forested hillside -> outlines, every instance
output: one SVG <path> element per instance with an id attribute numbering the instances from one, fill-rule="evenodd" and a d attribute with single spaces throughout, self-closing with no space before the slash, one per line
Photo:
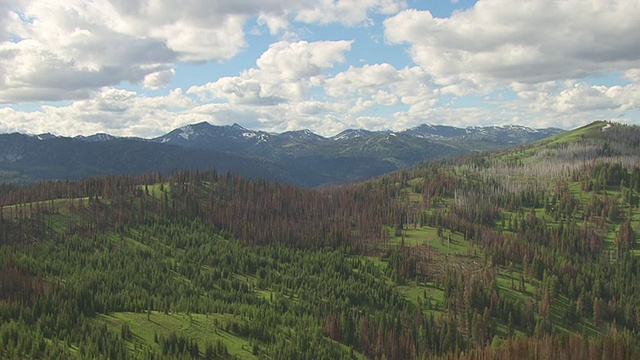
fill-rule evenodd
<path id="1" fill-rule="evenodd" d="M 636 242 L 640 221 L 640 127 L 597 122 L 582 128 L 514 149 L 432 162 L 360 183 L 307 189 L 211 171 L 179 171 L 171 175 L 112 176 L 74 181 L 45 182 L 26 187 L 5 186 L 0 189 L 0 358 L 134 358 L 349 359 L 353 358 L 422 359 L 548 358 L 639 359 L 640 305 L 640 248 Z"/>

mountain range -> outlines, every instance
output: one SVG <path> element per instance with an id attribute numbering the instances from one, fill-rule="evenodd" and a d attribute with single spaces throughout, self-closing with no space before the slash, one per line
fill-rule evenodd
<path id="1" fill-rule="evenodd" d="M 231 172 L 309 187 L 333 183 L 343 183 L 373 177 L 431 159 L 516 146 L 563 132 L 558 128 L 534 129 L 522 126 L 497 126 L 460 128 L 442 125 L 422 125 L 399 132 L 350 129 L 331 137 L 324 137 L 307 130 L 290 131 L 276 133 L 246 129 L 238 124 L 218 126 L 203 122 L 181 127 L 159 137 L 148 139 L 116 136 L 100 133 L 89 136 L 63 137 L 50 134 L 31 135 L 16 133 L 0 135 L 0 182 L 22 184 L 51 179 L 75 179 L 105 174 L 153 172 L 168 173 L 180 169 L 201 169 L 213 167 L 222 172 Z"/>
<path id="2" fill-rule="evenodd" d="M 77 181 L 41 182 L 25 187 L 0 186 L 0 359 L 153 358 L 164 359 L 428 359 L 438 360 L 521 359 L 640 359 L 640 243 L 640 127 L 599 121 L 522 146 L 456 158 L 432 160 L 360 182 L 309 189 L 210 170 L 181 170 L 167 176 L 160 174 L 99 176 Z M 159 142 L 124 139 L 33 139 L 33 144 L 121 144 L 110 156 L 125 150 L 135 153 L 189 148 Z M 285 135 L 304 137 L 303 143 L 324 141 L 305 131 Z M 409 135 L 385 133 L 390 141 Z"/>

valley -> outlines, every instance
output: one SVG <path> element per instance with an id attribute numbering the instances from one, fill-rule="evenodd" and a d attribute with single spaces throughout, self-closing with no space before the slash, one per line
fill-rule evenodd
<path id="1" fill-rule="evenodd" d="M 37 182 L 29 185 L 3 185 L 0 191 L 0 356 L 10 358 L 61 358 L 382 359 L 581 358 L 632 359 L 640 357 L 637 341 L 640 328 L 640 247 L 636 241 L 640 226 L 640 127 L 598 121 L 577 129 L 526 143 L 492 145 L 470 151 L 476 144 L 467 138 L 468 148 L 427 157 L 436 150 L 424 146 L 425 136 L 379 134 L 355 137 L 348 150 L 332 144 L 336 157 L 347 151 L 344 168 L 350 168 L 366 151 L 389 143 L 389 137 L 410 139 L 396 147 L 403 160 L 385 160 L 396 164 L 362 176 L 365 180 L 338 185 L 328 170 L 321 170 L 330 181 L 317 188 L 299 187 L 297 181 L 273 181 L 256 170 L 254 176 L 210 168 L 174 169 L 169 173 L 141 167 L 142 172 Z M 272 149 L 291 154 L 313 153 L 308 142 L 297 140 Z M 430 139 L 443 147 L 461 149 L 460 142 Z M 190 148 L 182 144 L 171 146 L 180 160 Z M 164 149 L 161 143 L 109 139 L 103 141 L 133 142 Z M 300 155 L 301 164 L 320 169 L 319 165 Z"/>

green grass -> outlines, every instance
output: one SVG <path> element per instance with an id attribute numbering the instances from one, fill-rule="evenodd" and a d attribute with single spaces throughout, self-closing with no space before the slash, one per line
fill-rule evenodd
<path id="1" fill-rule="evenodd" d="M 2 217 L 6 219 L 22 217 L 29 218 L 33 213 L 37 213 L 38 208 L 42 211 L 47 210 L 47 212 L 43 212 L 46 226 L 51 226 L 56 233 L 65 233 L 68 229 L 69 225 L 79 224 L 82 220 L 83 216 L 88 217 L 88 210 L 90 207 L 88 197 L 71 199 L 63 198 L 21 204 L 7 205 L 2 207 Z M 99 199 L 107 205 L 111 204 L 109 200 Z M 82 208 L 86 210 L 79 210 Z"/>
<path id="2" fill-rule="evenodd" d="M 591 319 L 582 316 L 574 325 L 569 325 L 564 321 L 563 316 L 568 310 L 571 305 L 568 298 L 564 295 L 558 294 L 556 298 L 551 301 L 551 310 L 550 314 L 552 318 L 552 322 L 556 330 L 562 333 L 579 333 L 584 332 L 591 337 L 600 334 L 600 330 L 595 327 Z M 525 289 L 524 293 L 519 290 L 520 286 L 520 279 L 521 271 L 516 266 L 512 272 L 506 269 L 502 269 L 499 273 L 497 280 L 500 293 L 509 298 L 516 301 L 519 299 L 524 300 L 528 298 L 535 299 L 535 289 L 541 285 L 538 281 L 534 281 L 535 285 L 531 285 L 525 278 Z M 513 277 L 514 289 L 511 288 L 511 280 Z"/>
<path id="3" fill-rule="evenodd" d="M 541 141 L 550 145 L 558 145 L 564 143 L 570 143 L 579 141 L 586 137 L 590 138 L 594 138 L 593 134 L 594 135 L 598 133 L 608 123 L 605 121 L 597 121 L 592 123 L 571 131 L 569 132 L 556 135 Z"/>
<path id="4" fill-rule="evenodd" d="M 418 177 L 411 179 L 406 182 L 411 186 L 414 186 L 422 183 L 423 182 L 423 178 L 421 177 Z"/>
<path id="5" fill-rule="evenodd" d="M 170 193 L 171 189 L 171 187 L 169 183 L 157 183 L 155 184 L 147 185 L 147 188 L 149 192 L 149 195 L 153 195 L 156 199 L 160 199 L 162 195 L 163 192 L 167 192 Z M 142 184 L 141 188 L 144 189 L 144 187 Z"/>
<path id="6" fill-rule="evenodd" d="M 384 271 L 387 267 L 387 262 L 379 258 L 374 256 L 369 256 L 364 255 L 360 256 L 356 256 L 364 263 L 367 261 L 372 261 L 374 265 L 380 269 L 382 271 Z"/>
<path id="7" fill-rule="evenodd" d="M 406 285 L 398 285 L 393 288 L 407 300 L 415 305 L 418 303 L 418 298 L 423 303 L 422 308 L 425 313 L 432 312 L 444 312 L 444 294 L 443 290 L 438 288 L 432 283 L 420 284 L 411 283 Z M 428 305 L 425 299 L 425 291 L 426 293 L 426 297 L 429 301 Z"/>
<path id="8" fill-rule="evenodd" d="M 159 346 L 154 340 L 155 335 L 167 337 L 173 332 L 179 335 L 186 336 L 198 342 L 199 350 L 203 352 L 207 343 L 222 340 L 228 348 L 229 353 L 240 359 L 255 359 L 248 340 L 237 336 L 223 330 L 225 324 L 234 320 L 234 316 L 229 314 L 212 314 L 208 315 L 198 314 L 183 314 L 152 312 L 148 320 L 146 313 L 139 313 L 123 312 L 99 316 L 99 320 L 103 321 L 116 331 L 120 331 L 122 324 L 127 323 L 134 337 L 133 342 L 143 347 L 150 347 L 159 350 Z"/>
<path id="9" fill-rule="evenodd" d="M 444 297 L 444 293 L 442 289 L 436 287 L 436 286 L 433 282 L 421 283 L 417 283 L 414 281 L 409 281 L 402 285 L 400 285 L 394 282 L 389 278 L 383 275 L 385 278 L 387 283 L 391 286 L 408 301 L 416 305 L 419 297 L 423 304 L 423 309 L 425 312 L 430 311 L 443 311 Z M 358 256 L 362 262 L 368 261 L 372 261 L 383 273 L 388 265 L 387 261 L 382 260 L 376 257 L 368 256 Z M 269 296 L 269 291 L 261 291 L 261 297 Z M 425 292 L 431 306 L 428 306 L 425 300 Z"/>
<path id="10" fill-rule="evenodd" d="M 405 246 L 420 246 L 424 245 L 433 247 L 439 252 L 444 254 L 467 255 L 468 249 L 468 241 L 465 240 L 462 234 L 443 229 L 443 240 L 438 236 L 436 227 L 424 226 L 420 228 L 414 228 L 410 225 L 403 230 Z M 390 228 L 390 244 L 397 245 L 401 244 L 402 240 L 402 236 L 394 236 L 394 231 Z"/>
<path id="11" fill-rule="evenodd" d="M 273 291 L 269 290 L 257 290 L 255 291 L 258 296 L 259 297 L 270 302 L 271 302 L 274 297 L 275 296 Z"/>
<path id="12" fill-rule="evenodd" d="M 415 229 L 411 226 L 405 226 L 404 231 L 403 229 L 405 245 L 408 246 L 417 246 L 421 245 L 426 242 L 428 243 L 433 240 L 438 238 L 436 228 L 426 226 L 421 228 L 415 228 Z M 393 244 L 400 244 L 402 240 L 402 236 L 394 236 L 394 230 L 390 228 L 390 236 L 391 234 L 390 243 Z"/>
<path id="13" fill-rule="evenodd" d="M 525 291 L 524 293 L 520 291 L 520 278 L 521 272 L 515 271 L 515 270 L 510 273 L 507 269 L 500 271 L 497 279 L 499 291 L 506 296 L 513 300 L 524 299 L 528 296 L 532 298 L 535 291 L 535 287 L 530 284 L 525 277 Z M 510 287 L 513 279 L 514 288 Z"/>
<path id="14" fill-rule="evenodd" d="M 418 298 L 421 298 L 424 302 L 424 291 L 428 289 L 426 286 L 414 285 L 402 285 L 395 287 L 395 290 L 399 292 L 404 298 L 413 303 L 417 305 Z"/>

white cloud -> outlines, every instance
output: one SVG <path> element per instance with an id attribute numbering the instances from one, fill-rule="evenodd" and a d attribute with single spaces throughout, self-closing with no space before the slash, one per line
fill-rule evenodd
<path id="1" fill-rule="evenodd" d="M 392 93 L 385 91 L 380 90 L 373 97 L 376 103 L 381 105 L 388 106 L 392 106 L 398 104 L 399 100 L 398 96 Z"/>
<path id="2" fill-rule="evenodd" d="M 127 27 L 112 6 L 104 1 L 87 2 L 79 0 L 63 1 L 32 1 L 23 10 L 22 15 L 13 14 L 10 24 L 10 33 L 22 40 L 17 42 L 6 41 L 0 44 L 0 82 L 3 86 L 0 95 L 0 102 L 12 102 L 87 98 L 91 91 L 106 86 L 116 85 L 123 81 L 142 83 L 147 75 L 169 69 L 179 54 L 168 47 L 163 39 L 149 36 L 141 36 L 123 31 Z"/>
<path id="3" fill-rule="evenodd" d="M 132 91 L 106 88 L 96 93 L 89 99 L 75 101 L 66 106 L 42 106 L 41 111 L 17 111 L 10 108 L 0 108 L 0 131 L 4 132 L 17 131 L 35 134 L 46 132 L 54 132 L 58 134 L 71 136 L 79 134 L 87 135 L 99 132 L 107 132 L 115 135 L 130 136 L 152 136 L 159 135 L 180 125 L 176 123 L 176 111 L 185 111 L 194 105 L 192 101 L 183 95 L 181 89 L 176 89 L 163 96 L 151 97 L 143 96 Z"/>
<path id="4" fill-rule="evenodd" d="M 356 114 L 365 110 L 373 106 L 376 103 L 372 100 L 366 100 L 362 97 L 360 97 L 356 100 L 355 104 L 352 104 L 349 109 L 349 113 L 352 114 Z"/>
<path id="5" fill-rule="evenodd" d="M 249 18 L 257 18 L 258 23 L 267 25 L 272 34 L 284 32 L 292 39 L 289 29 L 291 20 L 310 23 L 325 23 L 324 18 L 306 15 L 310 11 L 326 15 L 336 11 L 349 10 L 330 21 L 351 25 L 366 21 L 370 15 L 379 13 L 388 14 L 403 8 L 404 2 L 393 0 L 369 0 L 365 2 L 341 1 L 327 1 L 319 3 L 315 1 L 271 0 L 214 1 L 196 0 L 187 2 L 174 0 L 39 0 L 5 0 L 0 3 L 0 95 L 0 102 L 9 103 L 45 100 L 80 99 L 89 97 L 91 92 L 106 86 L 114 86 L 124 82 L 136 83 L 152 88 L 164 87 L 169 83 L 171 72 L 177 63 L 230 60 L 247 46 L 244 28 Z M 307 69 L 309 64 L 324 66 L 322 53 L 301 67 Z M 287 59 L 289 65 L 297 65 L 294 59 Z"/>
<path id="6" fill-rule="evenodd" d="M 303 101 L 293 105 L 292 109 L 300 115 L 305 116 L 310 115 L 315 116 L 326 113 L 334 113 L 344 111 L 344 107 L 343 107 L 338 104 L 333 102 L 311 101 Z"/>
<path id="7" fill-rule="evenodd" d="M 594 85 L 584 82 L 568 81 L 562 84 L 546 84 L 542 86 L 536 91 L 523 91 L 520 95 L 522 98 L 532 100 L 530 107 L 538 111 L 545 112 L 554 112 L 560 114 L 572 114 L 576 115 L 601 111 L 611 111 L 614 113 L 620 113 L 631 110 L 640 110 L 640 87 L 636 84 L 631 84 L 624 86 L 617 85 L 609 87 L 601 85 Z"/>
<path id="8" fill-rule="evenodd" d="M 198 119 L 206 119 L 214 123 L 237 122 L 245 126 L 268 131 L 282 131 L 303 128 L 310 128 L 323 134 L 335 127 L 336 119 L 326 122 L 327 116 L 346 111 L 346 104 L 339 101 L 321 101 L 313 99 L 311 95 L 313 89 L 321 87 L 325 82 L 326 70 L 345 60 L 345 53 L 351 50 L 352 41 L 325 41 L 311 42 L 301 41 L 293 42 L 281 41 L 272 44 L 256 61 L 256 67 L 243 71 L 239 76 L 225 77 L 206 84 L 189 88 L 186 93 L 196 96 L 200 101 L 212 101 L 217 103 L 203 105 L 192 111 L 199 114 Z"/>
<path id="9" fill-rule="evenodd" d="M 262 54 L 256 63 L 260 70 L 274 75 L 278 73 L 278 81 L 287 80 L 297 80 L 321 75 L 322 70 L 331 67 L 335 64 L 345 61 L 344 53 L 351 50 L 352 41 L 340 40 L 342 41 L 319 41 L 311 43 L 304 41 L 295 42 L 281 41 L 270 45 L 267 51 Z"/>
<path id="10" fill-rule="evenodd" d="M 269 13 L 263 13 L 265 12 L 259 14 L 257 21 L 259 25 L 266 25 L 269 29 L 272 36 L 282 31 L 289 29 L 290 25 L 288 18 L 289 18 L 289 13 L 285 12 L 279 14 Z"/>
<path id="11" fill-rule="evenodd" d="M 347 70 L 338 74 L 327 82 L 327 93 L 332 96 L 339 97 L 354 93 L 371 95 L 377 93 L 379 89 L 388 87 L 401 80 L 400 74 L 392 65 L 386 63 L 382 64 L 366 65 L 362 67 L 351 67 Z"/>
<path id="12" fill-rule="evenodd" d="M 13 9 L 15 5 L 7 0 L 0 2 L 0 42 L 9 40 L 8 24 L 12 16 L 14 16 Z"/>
<path id="13" fill-rule="evenodd" d="M 435 104 L 435 90 L 431 85 L 431 79 L 425 71 L 418 67 L 406 68 L 398 70 L 389 64 L 366 65 L 359 67 L 351 67 L 347 70 L 326 81 L 326 91 L 329 96 L 343 99 L 353 97 L 372 100 L 377 104 L 387 106 L 396 105 L 399 101 L 406 105 L 425 104 Z M 367 107 L 362 107 L 367 102 L 361 102 L 356 105 L 354 110 Z"/>
<path id="14" fill-rule="evenodd" d="M 347 111 L 346 103 L 314 100 L 310 96 L 311 89 L 324 84 L 325 70 L 344 60 L 344 53 L 350 50 L 352 41 L 286 42 L 273 43 L 256 62 L 256 67 L 244 71 L 238 76 L 221 78 L 205 85 L 191 87 L 185 95 L 178 88 L 166 96 L 149 97 L 130 91 L 106 87 L 98 91 L 87 94 L 87 99 L 77 100 L 66 106 L 42 106 L 42 111 L 22 112 L 4 108 L 0 114 L 6 122 L 0 124 L 0 131 L 18 130 L 31 133 L 38 133 L 56 129 L 57 133 L 64 135 L 89 134 L 97 132 L 107 132 L 118 135 L 156 136 L 172 129 L 186 124 L 206 121 L 216 124 L 240 123 L 247 127 L 271 131 L 283 131 L 307 127 L 326 135 L 333 129 L 343 130 L 345 125 L 333 116 Z M 172 68 L 151 73 L 144 78 L 144 84 L 149 87 L 159 86 L 175 74 Z"/>
<path id="15" fill-rule="evenodd" d="M 224 99 L 228 101 L 232 104 L 259 105 L 274 105 L 286 101 L 285 99 L 273 94 L 267 94 L 263 88 L 263 86 L 258 80 L 247 77 L 223 77 L 214 82 L 199 86 L 190 88 L 187 93 L 196 95 L 202 100 L 213 99 Z"/>
<path id="16" fill-rule="evenodd" d="M 158 89 L 167 85 L 171 82 L 175 74 L 175 69 L 169 69 L 167 70 L 163 70 L 148 74 L 144 77 L 143 86 L 150 89 Z"/>
<path id="17" fill-rule="evenodd" d="M 283 102 L 304 100 L 308 95 L 311 87 L 320 85 L 323 81 L 323 70 L 329 68 L 345 60 L 344 53 L 351 49 L 351 41 L 322 41 L 309 43 L 305 41 L 293 42 L 280 41 L 271 45 L 256 61 L 257 67 L 243 71 L 241 75 L 233 77 L 225 77 L 201 86 L 193 86 L 186 92 L 198 96 L 202 99 L 225 99 L 234 104 L 272 105 Z"/>
<path id="18" fill-rule="evenodd" d="M 350 127 L 397 130 L 427 122 L 462 126 L 515 123 L 531 126 L 577 126 L 596 119 L 637 120 L 640 101 L 640 24 L 640 4 L 634 1 L 574 0 L 545 0 L 535 1 L 481 0 L 470 9 L 454 12 L 450 18 L 434 18 L 428 11 L 405 10 L 404 0 L 240 0 L 236 1 L 120 0 L 0 0 L 0 103 L 15 104 L 26 102 L 69 100 L 56 106 L 41 106 L 39 112 L 0 108 L 0 131 L 57 132 L 68 135 L 108 132 L 118 135 L 154 136 L 182 125 L 204 121 L 222 125 L 237 122 L 246 127 L 270 131 L 281 131 L 307 128 L 328 136 Z M 231 62 L 236 55 L 251 53 L 244 35 L 248 30 L 260 35 L 260 42 L 270 35 L 282 40 L 269 45 L 252 67 L 201 85 L 172 91 L 162 97 L 115 89 L 123 81 L 166 92 L 180 72 L 180 62 Z M 402 65 L 399 54 L 376 54 L 373 65 L 363 49 L 374 51 L 407 51 L 415 64 Z M 380 15 L 392 15 L 384 23 L 387 43 L 402 45 L 373 44 L 380 30 L 373 27 Z M 304 37 L 320 39 L 330 33 L 346 40 L 334 41 L 298 41 Z M 340 24 L 341 34 L 307 24 Z M 363 60 L 357 66 L 347 60 L 350 53 Z M 601 77 L 607 86 L 595 85 L 593 79 Z M 611 85 L 612 78 L 619 77 L 621 85 Z M 499 93 L 508 93 L 507 100 L 500 98 Z M 476 100 L 465 101 L 470 94 Z"/>
<path id="19" fill-rule="evenodd" d="M 563 79 L 572 79 L 637 68 L 640 64 L 640 37 L 636 36 L 640 31 L 640 5 L 637 1 L 571 0 L 560 1 L 552 0 L 528 1 L 515 3 L 510 0 L 486 0 L 477 2 L 473 8 L 453 13 L 450 18 L 434 18 L 429 11 L 405 10 L 385 21 L 385 36 L 390 43 L 410 43 L 410 54 L 413 60 L 433 76 L 436 83 L 443 86 L 465 84 L 462 88 L 453 91 L 463 93 L 470 90 L 484 92 L 494 91 L 496 84 L 508 84 L 513 82 L 532 83 Z"/>
<path id="20" fill-rule="evenodd" d="M 370 20 L 369 14 L 370 12 L 389 15 L 397 12 L 406 7 L 406 1 L 388 0 L 360 0 L 356 1 L 350 0 L 323 0 L 316 2 L 315 6 L 305 8 L 299 11 L 296 16 L 296 20 L 309 23 L 315 23 L 326 24 L 335 22 L 339 22 L 351 26 L 362 24 Z"/>
<path id="21" fill-rule="evenodd" d="M 638 83 L 640 83 L 640 68 L 635 68 L 625 71 L 624 76 L 625 78 L 635 82 Z"/>

